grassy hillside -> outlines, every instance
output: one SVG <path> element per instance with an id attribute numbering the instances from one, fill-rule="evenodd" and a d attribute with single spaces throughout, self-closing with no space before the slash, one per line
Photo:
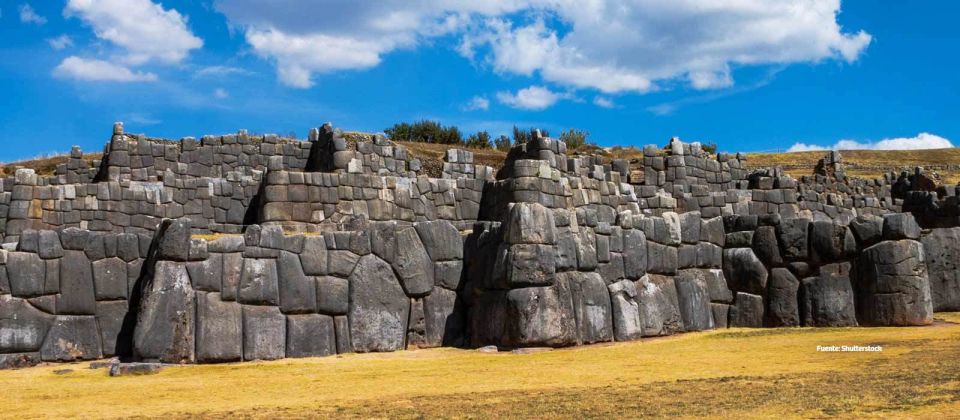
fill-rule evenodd
<path id="1" fill-rule="evenodd" d="M 893 170 L 898 173 L 903 170 L 911 170 L 917 166 L 922 166 L 940 175 L 942 183 L 955 184 L 960 181 L 960 148 L 943 149 L 890 151 L 861 150 L 841 151 L 842 156 L 848 175 L 867 178 L 881 177 L 883 173 Z M 780 165 L 789 174 L 795 177 L 812 174 L 817 161 L 826 154 L 823 150 L 813 152 L 779 153 L 752 153 L 747 156 L 747 164 L 750 169 Z"/>
<path id="2" fill-rule="evenodd" d="M 0 389 L 7 390 L 0 416 L 21 417 L 252 417 L 263 418 L 316 416 L 323 417 L 433 418 L 438 417 L 589 417 L 702 416 L 730 418 L 805 417 L 951 417 L 960 411 L 960 323 L 960 313 L 940 313 L 934 326 L 903 328 L 830 328 L 736 329 L 686 334 L 672 337 L 523 354 L 504 353 L 486 354 L 474 350 L 438 349 L 253 363 L 173 367 L 151 376 L 109 378 L 104 370 L 88 370 L 86 362 L 0 372 Z M 879 353 L 818 353 L 817 345 L 869 345 L 882 345 Z"/>

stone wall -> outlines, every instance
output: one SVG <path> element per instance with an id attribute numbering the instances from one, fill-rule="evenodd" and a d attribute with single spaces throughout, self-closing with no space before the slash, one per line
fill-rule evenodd
<path id="1" fill-rule="evenodd" d="M 77 149 L 53 176 L 42 177 L 22 168 L 1 183 L 0 217 L 0 366 L 111 357 L 179 363 L 207 363 L 449 346 L 554 347 L 627 340 L 728 327 L 927 325 L 934 311 L 960 309 L 960 232 L 955 189 L 931 190 L 921 173 L 871 180 L 847 178 L 839 154 L 831 151 L 812 175 L 796 181 L 777 168 L 746 171 L 743 154 L 709 156 L 696 144 L 673 139 L 664 149 L 649 145 L 637 161 L 568 155 L 564 143 L 536 134 L 532 142 L 512 148 L 501 171 L 475 164 L 469 150 L 449 149 L 439 179 L 420 174 L 422 163 L 405 149 L 380 136 L 349 136 L 327 124 L 311 131 L 308 141 L 240 134 L 171 141 L 128 135 L 117 124 L 102 161 L 89 165 Z"/>

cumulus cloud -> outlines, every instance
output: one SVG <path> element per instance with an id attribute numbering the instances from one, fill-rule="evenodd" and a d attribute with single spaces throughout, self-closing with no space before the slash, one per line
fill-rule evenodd
<path id="1" fill-rule="evenodd" d="M 21 4 L 19 7 L 19 18 L 22 23 L 30 23 L 39 25 L 43 25 L 47 22 L 46 18 L 37 14 L 33 8 L 28 4 Z"/>
<path id="2" fill-rule="evenodd" d="M 843 139 L 831 146 L 823 146 L 798 142 L 790 147 L 786 152 L 795 152 L 829 150 L 904 150 L 935 149 L 950 148 L 954 147 L 949 140 L 938 135 L 922 132 L 916 136 L 910 137 L 889 138 L 880 140 L 876 142 L 860 142 L 853 140 Z"/>
<path id="3" fill-rule="evenodd" d="M 569 95 L 561 93 L 554 92 L 543 86 L 530 86 L 513 93 L 505 91 L 498 92 L 496 96 L 499 101 L 504 104 L 515 108 L 529 110 L 542 110 L 554 105 L 557 101 L 569 97 Z"/>
<path id="4" fill-rule="evenodd" d="M 609 98 L 601 96 L 596 96 L 593 101 L 594 105 L 604 108 L 614 108 L 615 106 L 614 102 Z"/>
<path id="5" fill-rule="evenodd" d="M 53 75 L 59 78 L 88 81 L 133 82 L 152 82 L 157 80 L 157 76 L 154 73 L 134 71 L 121 65 L 97 59 L 89 59 L 73 56 L 71 56 L 62 61 L 54 70 Z"/>
<path id="6" fill-rule="evenodd" d="M 47 43 L 55 50 L 61 50 L 65 48 L 73 45 L 73 40 L 67 35 L 64 34 L 54 38 L 47 39 Z"/>
<path id="7" fill-rule="evenodd" d="M 120 58 L 128 65 L 139 65 L 151 61 L 173 64 L 181 62 L 188 54 L 190 50 L 200 48 L 204 43 L 188 29 L 186 18 L 173 9 L 166 10 L 160 5 L 148 0 L 69 0 L 64 11 L 64 16 L 76 16 L 92 27 L 97 37 L 108 41 L 124 50 Z"/>
<path id="8" fill-rule="evenodd" d="M 318 24 L 314 14 L 302 12 L 316 6 L 311 0 L 217 0 L 214 6 L 226 15 L 233 26 L 241 28 L 256 53 L 275 62 L 281 83 L 298 87 L 312 86 L 312 74 L 342 70 L 370 68 L 379 64 L 385 54 L 404 48 L 414 48 L 446 35 L 455 37 L 460 55 L 485 64 L 497 72 L 540 77 L 544 82 L 611 93 L 651 91 L 668 81 L 681 81 L 696 89 L 717 89 L 735 84 L 731 66 L 816 62 L 832 59 L 853 63 L 871 42 L 870 33 L 845 30 L 836 22 L 841 0 L 736 0 L 726 1 L 704 0 L 637 0 L 630 2 L 567 0 L 495 0 L 483 1 L 445 0 L 360 2 L 335 0 L 324 4 L 322 24 Z"/>
<path id="9" fill-rule="evenodd" d="M 467 103 L 462 107 L 463 110 L 468 111 L 481 110 L 485 110 L 489 109 L 490 102 L 487 98 L 480 96 L 475 96 Z"/>

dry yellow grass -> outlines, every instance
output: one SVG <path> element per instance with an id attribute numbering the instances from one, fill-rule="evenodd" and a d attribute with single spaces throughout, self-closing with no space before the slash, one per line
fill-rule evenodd
<path id="1" fill-rule="evenodd" d="M 949 149 L 913 150 L 878 151 L 874 150 L 862 150 L 840 151 L 846 166 L 848 175 L 864 178 L 876 178 L 891 170 L 898 172 L 918 166 L 931 168 L 941 176 L 943 184 L 956 184 L 960 179 L 960 169 L 940 169 L 944 166 L 960 166 L 960 147 Z M 811 175 L 818 160 L 825 155 L 826 151 L 816 151 L 812 152 L 778 153 L 752 153 L 747 156 L 747 167 L 752 168 L 782 166 L 787 173 L 797 178 L 804 175 Z"/>
<path id="2" fill-rule="evenodd" d="M 892 416 L 951 417 L 960 411 L 960 325 L 940 321 L 937 326 L 912 328 L 738 329 L 689 334 L 653 340 L 566 349 L 532 354 L 485 354 L 470 350 L 440 349 L 242 364 L 171 367 L 153 376 L 109 378 L 103 370 L 86 370 L 86 364 L 56 365 L 0 372 L 0 389 L 4 389 L 2 416 L 21 418 L 46 417 L 304 417 L 575 417 L 663 415 L 729 417 L 881 417 Z M 883 353 L 817 353 L 816 345 L 881 344 Z M 938 318 L 960 323 L 960 314 L 937 314 Z M 74 372 L 58 375 L 53 371 L 68 368 Z"/>

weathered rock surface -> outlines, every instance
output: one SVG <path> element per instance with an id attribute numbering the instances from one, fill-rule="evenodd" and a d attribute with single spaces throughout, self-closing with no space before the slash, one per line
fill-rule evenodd
<path id="1" fill-rule="evenodd" d="M 858 288 L 859 304 L 859 319 L 862 324 L 889 326 L 926 325 L 933 322 L 933 308 L 926 265 L 924 261 L 924 249 L 920 242 L 910 240 L 883 241 L 864 250 L 858 264 L 860 271 Z"/>
<path id="2" fill-rule="evenodd" d="M 273 360 L 285 357 L 286 339 L 286 319 L 277 307 L 244 305 L 242 309 L 243 355 L 244 360 Z"/>
<path id="3" fill-rule="evenodd" d="M 800 316 L 804 326 L 838 327 L 858 325 L 855 312 L 854 297 L 850 276 L 850 263 L 838 263 L 821 266 L 819 276 L 802 279 L 800 287 Z"/>
<path id="4" fill-rule="evenodd" d="M 924 258 L 927 268 L 932 302 L 934 311 L 960 311 L 960 228 L 942 228 L 933 230 L 928 234 L 923 236 L 921 242 L 923 246 Z"/>
<path id="5" fill-rule="evenodd" d="M 350 330 L 354 352 L 392 351 L 403 349 L 409 312 L 409 300 L 389 264 L 372 254 L 361 258 L 349 280 L 350 284 L 349 314 Z"/>
<path id="6" fill-rule="evenodd" d="M 767 298 L 766 325 L 774 327 L 796 326 L 800 325 L 798 298 L 800 282 L 790 271 L 784 268 L 775 268 L 771 270 Z"/>
<path id="7" fill-rule="evenodd" d="M 733 248 L 723 250 L 724 259 L 723 263 L 724 269 L 724 274 L 730 289 L 736 292 L 742 292 L 761 295 L 765 292 L 767 284 L 768 273 L 766 268 L 750 248 Z"/>
<path id="8" fill-rule="evenodd" d="M 710 307 L 710 299 L 705 270 L 689 269 L 680 271 L 674 279 L 678 300 L 678 304 L 685 331 L 699 331 L 713 329 L 714 325 L 712 313 Z"/>
<path id="9" fill-rule="evenodd" d="M 641 312 L 641 319 L 643 323 L 643 336 L 669 335 L 683 331 L 683 321 L 680 313 L 677 293 L 673 278 L 661 275 L 649 274 L 638 282 L 638 300 Z"/>
<path id="10" fill-rule="evenodd" d="M 190 285 L 190 281 L 184 263 L 169 261 L 158 261 L 152 280 L 145 287 L 134 334 L 134 354 L 142 360 L 172 363 L 191 362 L 195 361 L 195 293 Z"/>

